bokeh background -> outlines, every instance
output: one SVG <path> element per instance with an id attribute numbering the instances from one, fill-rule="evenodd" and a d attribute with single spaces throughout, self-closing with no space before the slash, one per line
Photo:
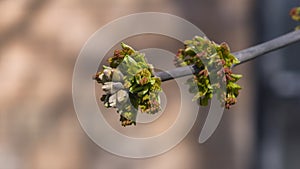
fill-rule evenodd
<path id="1" fill-rule="evenodd" d="M 186 138 L 177 146 L 168 152 L 156 157 L 144 159 L 132 159 L 115 156 L 103 150 L 91 141 L 81 128 L 73 107 L 72 98 L 72 79 L 73 69 L 78 55 L 85 42 L 95 31 L 109 22 L 122 16 L 139 12 L 163 12 L 173 14 L 188 20 L 200 28 L 211 39 L 219 43 L 225 41 L 230 45 L 232 51 L 237 51 L 270 39 L 293 30 L 296 25 L 289 17 L 288 13 L 291 8 L 300 3 L 295 0 L 203 0 L 199 1 L 185 0 L 149 0 L 145 1 L 133 0 L 92 0 L 86 1 L 70 0 L 0 0 L 0 94 L 0 169 L 112 169 L 134 169 L 138 168 L 153 169 L 180 169 L 184 168 L 195 169 L 203 168 L 208 169 L 250 169 L 254 168 L 263 169 L 299 168 L 300 146 L 299 124 L 300 116 L 299 98 L 300 94 L 299 54 L 300 48 L 299 43 L 237 67 L 234 71 L 243 74 L 244 78 L 239 82 L 243 87 L 239 99 L 239 103 L 230 110 L 225 112 L 222 121 L 214 134 L 205 144 L 198 144 L 197 140 L 206 116 L 205 112 L 200 112 L 196 124 Z M 151 47 L 162 47 L 172 50 L 177 44 L 171 44 L 166 45 L 165 41 L 149 36 L 150 41 L 143 37 L 137 37 L 127 40 L 137 47 Z M 169 114 L 177 110 L 173 108 L 163 113 Z M 158 131 L 160 126 L 155 126 Z M 119 124 L 116 118 L 115 123 Z"/>

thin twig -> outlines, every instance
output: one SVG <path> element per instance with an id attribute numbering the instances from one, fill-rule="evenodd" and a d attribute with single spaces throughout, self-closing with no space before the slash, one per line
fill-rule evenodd
<path id="1" fill-rule="evenodd" d="M 255 46 L 242 50 L 238 52 L 232 53 L 240 60 L 240 64 L 246 62 L 255 58 L 258 56 L 260 56 L 270 52 L 284 47 L 294 43 L 300 41 L 300 30 L 296 31 L 294 31 L 281 36 L 274 39 Z"/>
<path id="2" fill-rule="evenodd" d="M 300 30 L 296 31 L 294 31 L 281 36 L 274 39 L 255 46 L 236 52 L 232 53 L 240 60 L 240 64 L 244 63 L 257 57 L 289 45 L 294 43 L 300 41 Z M 160 77 L 162 81 L 165 81 L 193 74 L 194 73 L 200 71 L 194 66 L 185 66 L 187 67 L 182 67 L 176 68 L 172 70 L 164 72 L 158 72 L 157 71 L 156 76 Z"/>

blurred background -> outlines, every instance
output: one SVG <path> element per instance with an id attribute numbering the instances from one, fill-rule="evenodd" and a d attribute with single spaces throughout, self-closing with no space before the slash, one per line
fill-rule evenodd
<path id="1" fill-rule="evenodd" d="M 0 88 L 1 92 L 0 107 L 0 169 L 112 169 L 134 169 L 138 168 L 153 169 L 180 169 L 184 168 L 195 169 L 228 169 L 283 169 L 298 169 L 300 165 L 300 136 L 298 131 L 300 127 L 300 106 L 300 75 L 299 56 L 300 44 L 298 43 L 250 62 L 240 65 L 233 71 L 245 75 L 239 83 L 243 88 L 240 95 L 238 104 L 225 113 L 219 126 L 213 136 L 205 144 L 198 144 L 198 138 L 201 128 L 206 117 L 206 113 L 200 112 L 196 123 L 186 138 L 177 146 L 171 150 L 159 156 L 145 159 L 130 159 L 113 155 L 103 150 L 90 140 L 81 128 L 73 107 L 72 98 L 72 77 L 74 65 L 77 57 L 86 40 L 98 29 L 111 21 L 125 15 L 141 12 L 163 12 L 173 14 L 188 20 L 197 26 L 212 40 L 219 43 L 224 41 L 228 43 L 232 51 L 237 51 L 278 36 L 293 30 L 296 24 L 288 15 L 290 9 L 300 3 L 296 1 L 274 0 L 203 0 L 199 1 L 185 0 L 151 0 L 147 1 L 131 0 L 91 0 L 87 1 L 71 0 L 0 0 Z M 175 42 L 166 45 L 165 41 L 149 36 L 150 41 L 137 37 L 128 40 L 137 49 L 144 47 L 162 47 L 173 51 L 177 47 Z M 163 113 L 169 114 L 176 110 L 172 109 Z M 119 124 L 117 118 L 114 123 Z"/>

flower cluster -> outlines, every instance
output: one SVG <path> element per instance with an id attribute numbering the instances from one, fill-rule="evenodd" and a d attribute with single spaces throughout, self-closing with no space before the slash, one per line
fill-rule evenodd
<path id="1" fill-rule="evenodd" d="M 295 7 L 291 9 L 290 12 L 290 16 L 291 16 L 293 20 L 298 21 L 300 21 L 300 7 Z M 297 25 L 296 30 L 299 30 L 300 28 L 300 26 L 298 26 Z"/>
<path id="2" fill-rule="evenodd" d="M 192 40 L 185 41 L 185 49 L 179 49 L 175 59 L 176 66 L 181 66 L 194 65 L 198 71 L 194 75 L 194 77 L 187 80 L 187 84 L 190 86 L 189 91 L 192 93 L 196 93 L 193 100 L 198 102 L 201 105 L 207 105 L 209 100 L 212 99 L 213 95 L 215 94 L 222 104 L 228 109 L 237 102 L 237 97 L 241 88 L 236 82 L 243 76 L 236 74 L 232 74 L 231 68 L 233 65 L 239 63 L 238 59 L 230 53 L 230 49 L 226 43 L 222 43 L 219 45 L 211 41 L 204 37 L 195 36 Z"/>
<path id="3" fill-rule="evenodd" d="M 118 113 L 120 114 L 120 119 L 122 126 L 136 124 L 135 120 L 138 111 L 147 113 L 152 114 L 157 113 L 160 109 L 160 99 L 158 94 L 161 90 L 161 82 L 160 78 L 154 76 L 153 69 L 152 65 L 148 64 L 145 59 L 144 54 L 138 52 L 133 49 L 129 46 L 121 42 L 122 50 L 115 50 L 114 55 L 108 59 L 109 66 L 103 66 L 103 70 L 97 72 L 94 78 L 97 82 L 103 84 L 102 88 L 105 93 L 101 98 L 101 100 L 107 108 L 116 108 Z"/>

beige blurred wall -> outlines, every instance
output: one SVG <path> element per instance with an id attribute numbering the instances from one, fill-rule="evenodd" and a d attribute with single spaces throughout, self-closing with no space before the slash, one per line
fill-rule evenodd
<path id="1" fill-rule="evenodd" d="M 209 141 L 200 145 L 197 141 L 206 113 L 200 113 L 197 123 L 187 138 L 172 150 L 157 157 L 137 160 L 118 157 L 104 151 L 90 140 L 81 128 L 73 108 L 71 88 L 73 68 L 77 57 L 86 40 L 98 29 L 112 20 L 122 16 L 138 12 L 165 12 L 177 15 L 190 21 L 198 26 L 213 40 L 217 42 L 226 41 L 234 51 L 247 47 L 251 44 L 253 33 L 252 8 L 253 4 L 251 0 L 218 0 L 186 1 L 156 0 L 151 1 L 131 0 L 92 1 L 66 0 L 30 0 L 26 1 L 10 0 L 1 0 L 0 5 L 0 88 L 1 92 L 0 107 L 0 169 L 76 169 L 89 168 L 94 169 L 143 168 L 147 169 L 158 168 L 169 168 L 176 169 L 187 168 L 192 169 L 207 168 L 211 169 L 226 168 L 248 168 L 251 164 L 254 135 L 253 104 L 252 100 L 253 90 L 251 63 L 239 66 L 235 71 L 242 73 L 244 77 L 240 83 L 243 87 L 238 104 L 231 110 L 226 112 L 217 130 Z"/>

